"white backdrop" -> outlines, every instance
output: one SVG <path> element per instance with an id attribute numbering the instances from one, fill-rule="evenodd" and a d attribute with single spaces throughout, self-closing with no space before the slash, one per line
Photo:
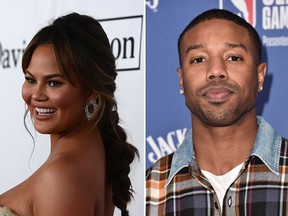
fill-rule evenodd
<path id="1" fill-rule="evenodd" d="M 21 68 L 21 62 L 22 52 L 34 34 L 41 28 L 47 25 L 50 20 L 73 11 L 93 16 L 94 18 L 103 20 L 101 23 L 108 35 L 110 41 L 116 38 L 116 42 L 121 42 L 122 38 L 132 36 L 134 40 L 133 60 L 129 52 L 132 52 L 130 46 L 127 59 L 121 59 L 121 54 L 117 64 L 120 69 L 117 82 L 118 87 L 116 95 L 119 105 L 119 111 L 122 121 L 122 125 L 128 133 L 130 142 L 134 144 L 139 150 L 141 158 L 132 165 L 131 179 L 135 192 L 134 199 L 129 206 L 130 215 L 144 215 L 144 142 L 145 138 L 144 133 L 144 87 L 145 83 L 144 64 L 144 17 L 144 2 L 141 0 L 87 0 L 83 1 L 75 0 L 60 0 L 56 1 L 50 0 L 43 1 L 31 0 L 20 1 L 16 0 L 0 0 L 0 6 L 1 10 L 0 19 L 0 94 L 1 101 L 0 124 L 0 194 L 18 184 L 29 176 L 44 162 L 48 155 L 50 150 L 49 136 L 45 135 L 37 134 L 36 139 L 35 149 L 32 154 L 33 142 L 24 127 L 23 123 L 23 119 L 25 108 L 21 95 L 21 89 L 24 78 Z M 122 43 L 114 43 L 113 50 L 118 53 Z M 117 209 L 114 215 L 121 215 Z"/>

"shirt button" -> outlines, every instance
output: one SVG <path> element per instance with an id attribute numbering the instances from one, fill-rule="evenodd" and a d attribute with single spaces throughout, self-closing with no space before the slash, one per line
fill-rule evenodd
<path id="1" fill-rule="evenodd" d="M 231 207 L 232 203 L 232 199 L 231 195 L 228 199 L 228 206 Z"/>
<path id="2" fill-rule="evenodd" d="M 218 203 L 216 202 L 215 201 L 214 205 L 217 210 L 218 208 Z"/>

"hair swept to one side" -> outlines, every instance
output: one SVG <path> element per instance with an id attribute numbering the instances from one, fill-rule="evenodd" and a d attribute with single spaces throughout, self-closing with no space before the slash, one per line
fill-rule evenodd
<path id="1" fill-rule="evenodd" d="M 104 142 L 106 156 L 107 178 L 112 187 L 113 197 L 113 202 L 121 211 L 123 215 L 128 215 L 127 204 L 130 200 L 132 195 L 132 187 L 130 179 L 128 175 L 130 171 L 130 165 L 139 151 L 132 145 L 127 142 L 127 136 L 124 130 L 119 124 L 119 118 L 117 110 L 117 104 L 114 95 L 116 88 L 115 80 L 117 75 L 116 71 L 115 60 L 106 34 L 99 22 L 90 16 L 73 13 L 57 18 L 52 24 L 43 28 L 34 36 L 24 52 L 22 62 L 22 68 L 25 73 L 31 60 L 34 50 L 40 45 L 45 44 L 49 44 L 53 46 L 58 65 L 61 71 L 70 81 L 73 85 L 86 88 L 98 94 L 98 106 L 90 122 L 92 122 L 91 128 L 98 126 Z"/>
<path id="2" fill-rule="evenodd" d="M 262 46 L 261 45 L 261 41 L 259 35 L 255 29 L 245 20 L 237 15 L 227 10 L 221 9 L 212 9 L 204 12 L 195 17 L 185 28 L 180 35 L 178 39 L 178 53 L 180 65 L 181 65 L 181 58 L 180 49 L 183 39 L 183 38 L 187 31 L 199 24 L 205 21 L 207 21 L 213 19 L 221 19 L 225 20 L 230 21 L 245 28 L 247 30 L 255 50 L 255 54 L 257 55 L 257 60 L 258 64 L 260 63 L 262 54 L 261 51 Z"/>

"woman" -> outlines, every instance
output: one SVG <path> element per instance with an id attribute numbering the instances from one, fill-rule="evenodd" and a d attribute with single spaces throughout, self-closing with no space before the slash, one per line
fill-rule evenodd
<path id="1" fill-rule="evenodd" d="M 116 72 L 115 67 L 115 60 L 106 35 L 100 24 L 94 19 L 88 16 L 72 13 L 57 19 L 50 25 L 40 30 L 34 37 L 27 47 L 23 56 L 22 67 L 25 76 L 25 80 L 22 90 L 22 96 L 30 112 L 35 129 L 40 133 L 50 134 L 51 142 L 51 152 L 46 162 L 30 177 L 19 185 L 0 196 L 0 215 L 34 215 L 39 216 L 88 215 L 113 215 L 114 206 L 118 207 L 124 216 L 129 214 L 126 208 L 132 194 L 131 183 L 128 175 L 130 171 L 130 164 L 138 153 L 137 149 L 126 142 L 126 133 L 118 124 L 119 120 L 116 102 L 114 98 Z"/>

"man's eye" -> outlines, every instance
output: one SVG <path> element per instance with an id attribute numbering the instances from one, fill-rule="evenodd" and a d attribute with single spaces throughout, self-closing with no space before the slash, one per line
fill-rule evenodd
<path id="1" fill-rule="evenodd" d="M 230 56 L 230 58 L 229 56 L 227 60 L 232 61 L 242 61 L 243 59 L 239 56 Z"/>
<path id="2" fill-rule="evenodd" d="M 198 58 L 194 58 L 191 62 L 192 63 L 201 63 L 206 61 L 207 60 L 202 57 L 196 57 Z"/>
<path id="3" fill-rule="evenodd" d="M 52 80 L 53 81 L 49 81 L 48 84 L 49 86 L 54 87 L 60 86 L 62 84 L 58 81 Z"/>

